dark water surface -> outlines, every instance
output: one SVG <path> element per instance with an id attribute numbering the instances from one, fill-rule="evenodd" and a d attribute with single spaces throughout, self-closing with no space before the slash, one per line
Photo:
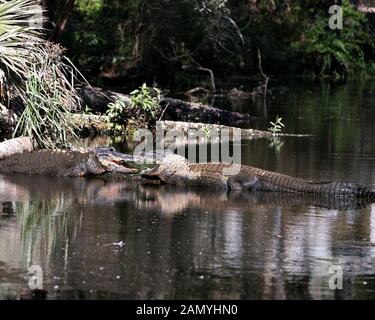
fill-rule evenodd
<path id="1" fill-rule="evenodd" d="M 192 298 L 219 299 L 308 299 L 375 298 L 375 205 L 357 201 L 318 199 L 293 195 L 198 191 L 148 184 L 138 180 L 67 179 L 15 176 L 0 177 L 0 299 L 31 298 L 27 273 L 30 265 L 39 265 L 43 271 L 43 287 L 49 299 L 111 299 L 188 299 Z M 225 103 L 226 107 L 251 113 L 260 117 L 253 125 L 260 129 L 267 129 L 269 121 L 280 115 L 286 126 L 285 132 L 315 134 L 310 138 L 284 138 L 280 141 L 258 140 L 242 142 L 243 163 L 296 176 L 318 179 L 333 179 L 362 183 L 375 190 L 375 82 L 338 85 L 302 83 L 288 83 L 288 89 L 270 99 L 266 108 L 262 102 Z M 343 290 L 329 289 L 329 268 L 338 265 L 343 269 Z"/>

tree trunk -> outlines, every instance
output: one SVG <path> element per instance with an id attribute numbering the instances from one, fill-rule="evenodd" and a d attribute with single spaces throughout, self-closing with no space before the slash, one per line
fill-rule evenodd
<path id="1" fill-rule="evenodd" d="M 57 23 L 56 27 L 54 31 L 49 40 L 53 42 L 58 42 L 60 38 L 66 27 L 67 23 L 71 16 L 75 3 L 76 0 L 67 0 L 67 2 L 63 12 Z"/>

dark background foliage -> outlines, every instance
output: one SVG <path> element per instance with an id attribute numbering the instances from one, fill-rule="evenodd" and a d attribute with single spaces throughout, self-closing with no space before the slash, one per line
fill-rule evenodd
<path id="1" fill-rule="evenodd" d="M 264 72 L 270 75 L 284 76 L 297 75 L 332 76 L 337 78 L 362 76 L 374 74 L 374 44 L 371 24 L 372 18 L 357 10 L 358 1 L 292 0 L 145 0 L 45 0 L 50 20 L 48 27 L 50 36 L 69 49 L 68 53 L 85 74 L 96 84 L 118 86 L 131 82 L 138 86 L 142 81 L 155 82 L 172 87 L 189 79 L 208 75 L 199 71 L 201 67 L 212 69 L 217 77 L 225 77 L 233 75 L 255 76 L 259 73 L 257 49 L 261 52 Z M 335 3 L 342 6 L 344 10 L 344 28 L 340 30 L 331 30 L 328 25 L 329 17 L 328 8 Z M 66 24 L 62 32 L 56 38 L 56 30 L 65 16 Z M 371 1 L 361 1 L 371 6 Z"/>

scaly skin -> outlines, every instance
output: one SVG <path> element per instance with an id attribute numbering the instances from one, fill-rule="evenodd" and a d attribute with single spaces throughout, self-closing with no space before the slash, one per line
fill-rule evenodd
<path id="1" fill-rule="evenodd" d="M 16 173 L 21 174 L 72 177 L 97 176 L 110 172 L 133 173 L 138 170 L 126 167 L 126 163 L 128 157 L 108 148 L 98 148 L 93 150 L 79 151 L 53 150 L 43 150 L 23 153 L 14 155 L 4 159 L 0 160 L 0 173 L 8 174 L 12 174 Z"/>
<path id="2" fill-rule="evenodd" d="M 372 192 L 362 185 L 350 183 L 323 181 L 310 181 L 260 169 L 254 167 L 241 165 L 239 173 L 235 175 L 226 175 L 224 169 L 230 168 L 231 164 L 219 163 L 212 163 L 196 164 L 190 163 L 183 157 L 176 155 L 167 155 L 159 165 L 154 168 L 143 171 L 141 176 L 151 179 L 157 179 L 169 184 L 184 186 L 206 187 L 220 189 L 261 191 L 280 192 L 288 192 L 334 196 L 343 196 L 362 197 L 373 196 Z"/>

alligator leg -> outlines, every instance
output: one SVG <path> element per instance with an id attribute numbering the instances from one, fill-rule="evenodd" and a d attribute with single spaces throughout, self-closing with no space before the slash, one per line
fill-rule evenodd
<path id="1" fill-rule="evenodd" d="M 146 169 L 141 172 L 141 176 L 148 179 L 153 180 L 161 180 L 159 176 L 160 172 L 159 171 L 159 165 L 155 166 L 157 167 Z"/>
<path id="2" fill-rule="evenodd" d="M 258 178 L 254 175 L 249 175 L 239 174 L 237 175 L 231 176 L 229 177 L 227 182 L 227 186 L 229 190 L 240 190 L 238 191 L 247 190 L 258 190 L 260 187 L 260 182 Z"/>

